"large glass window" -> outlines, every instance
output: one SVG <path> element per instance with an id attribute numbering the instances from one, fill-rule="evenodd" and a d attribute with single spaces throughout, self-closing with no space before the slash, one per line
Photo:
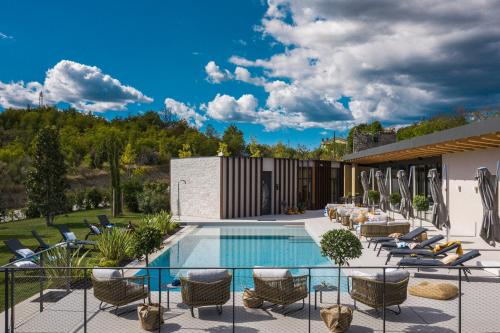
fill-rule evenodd
<path id="1" fill-rule="evenodd" d="M 310 209 L 312 205 L 312 168 L 307 166 L 299 166 L 298 171 L 298 203 L 304 203 L 307 209 Z M 299 161 L 300 164 L 304 161 Z"/>

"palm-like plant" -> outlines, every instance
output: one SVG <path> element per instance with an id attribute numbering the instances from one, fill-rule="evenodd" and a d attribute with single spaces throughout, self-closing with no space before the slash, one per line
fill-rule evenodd
<path id="1" fill-rule="evenodd" d="M 101 261 L 113 261 L 117 264 L 120 264 L 124 260 L 131 257 L 133 255 L 132 250 L 132 235 L 125 229 L 113 228 L 110 230 L 102 233 L 99 237 L 96 243 L 96 247 L 100 253 L 102 257 Z"/>

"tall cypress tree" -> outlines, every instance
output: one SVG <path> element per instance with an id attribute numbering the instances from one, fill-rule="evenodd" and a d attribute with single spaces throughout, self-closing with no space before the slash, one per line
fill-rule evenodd
<path id="1" fill-rule="evenodd" d="M 33 141 L 33 147 L 32 164 L 26 179 L 26 185 L 27 197 L 29 204 L 36 208 L 43 217 L 45 217 L 47 225 L 52 225 L 53 221 L 55 215 L 64 211 L 67 206 L 66 201 L 65 190 L 69 187 L 65 177 L 67 170 L 61 150 L 58 130 L 54 127 L 45 127 L 40 130 Z"/>
<path id="2" fill-rule="evenodd" d="M 122 214 L 121 186 L 120 175 L 120 161 L 121 155 L 123 151 L 123 142 L 119 132 L 117 129 L 111 128 L 106 133 L 104 144 L 104 148 L 109 165 L 111 181 L 111 186 L 113 191 L 112 204 L 112 212 L 114 217 Z"/>

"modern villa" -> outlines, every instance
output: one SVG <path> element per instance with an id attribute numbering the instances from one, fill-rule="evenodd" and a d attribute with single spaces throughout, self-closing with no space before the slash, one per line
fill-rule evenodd
<path id="1" fill-rule="evenodd" d="M 486 166 L 495 176 L 500 158 L 500 117 L 491 119 L 398 142 L 384 145 L 347 155 L 340 162 L 265 158 L 231 157 L 214 157 L 175 159 L 171 160 L 171 207 L 174 215 L 227 219 L 287 213 L 286 208 L 303 204 L 306 209 L 323 209 L 327 203 L 340 202 L 341 198 L 363 193 L 360 178 L 361 171 L 381 170 L 387 178 L 389 194 L 398 191 L 397 170 L 406 170 L 412 196 L 420 193 L 431 197 L 427 176 L 430 169 L 437 169 L 442 181 L 443 197 L 448 208 L 451 224 L 451 235 L 462 236 L 478 236 L 481 225 L 483 210 L 475 177 L 477 168 Z M 371 187 L 376 190 L 376 184 L 372 180 Z"/>

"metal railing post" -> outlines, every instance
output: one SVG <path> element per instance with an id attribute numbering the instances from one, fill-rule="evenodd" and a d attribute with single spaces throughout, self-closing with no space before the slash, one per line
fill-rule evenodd
<path id="1" fill-rule="evenodd" d="M 43 298 L 44 296 L 43 292 L 44 284 L 44 275 L 43 277 L 44 271 L 42 270 L 38 270 L 39 278 L 40 291 L 39 294 L 39 311 L 42 312 L 43 312 L 44 308 Z M 44 262 L 43 258 L 44 254 L 43 252 L 40 256 L 40 267 L 44 268 Z"/>
<path id="2" fill-rule="evenodd" d="M 385 298 L 386 284 L 386 270 L 384 266 L 383 271 L 383 310 L 383 332 L 385 333 L 386 331 L 386 302 Z"/>
<path id="3" fill-rule="evenodd" d="M 15 320 L 15 302 L 14 298 L 15 278 L 15 271 L 11 269 L 11 276 L 10 283 L 11 281 L 10 292 L 10 306 L 11 310 L 10 315 L 11 313 L 10 324 L 10 332 L 12 333 L 14 332 Z"/>
<path id="4" fill-rule="evenodd" d="M 84 292 L 84 312 L 83 310 L 84 316 L 83 329 L 84 333 L 88 332 L 87 331 L 87 268 L 84 268 L 84 276 L 83 280 L 84 286 L 83 284 Z"/>
<path id="5" fill-rule="evenodd" d="M 308 271 L 308 332 L 310 333 L 311 331 L 311 269 L 309 266 Z"/>
<path id="6" fill-rule="evenodd" d="M 460 267 L 458 270 L 459 272 L 458 277 L 459 281 L 458 282 L 459 286 L 458 301 L 458 333 L 461 333 L 462 323 L 462 270 Z"/>
<path id="7" fill-rule="evenodd" d="M 66 270 L 66 275 L 67 273 L 66 280 L 66 292 L 69 293 L 71 288 L 71 271 L 69 267 L 71 266 L 70 261 L 70 255 L 71 257 L 70 250 L 70 246 L 68 241 L 66 244 L 66 266 L 68 267 Z"/>
<path id="8" fill-rule="evenodd" d="M 158 268 L 158 294 L 159 292 L 158 301 L 159 308 L 158 325 L 158 332 L 161 333 L 161 332 L 162 326 L 161 328 L 162 323 L 163 315 L 161 303 L 161 296 L 162 292 L 161 283 L 161 268 Z"/>
<path id="9" fill-rule="evenodd" d="M 5 333 L 9 333 L 9 272 L 8 268 L 5 268 L 4 273 L 4 301 L 4 309 L 5 320 L 4 318 L 5 324 Z"/>
<path id="10" fill-rule="evenodd" d="M 235 288 L 236 284 L 235 273 L 235 268 L 232 268 L 232 278 L 233 282 L 232 293 L 232 332 L 234 333 L 235 331 Z"/>

